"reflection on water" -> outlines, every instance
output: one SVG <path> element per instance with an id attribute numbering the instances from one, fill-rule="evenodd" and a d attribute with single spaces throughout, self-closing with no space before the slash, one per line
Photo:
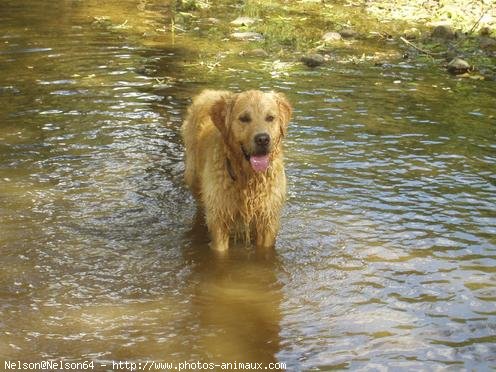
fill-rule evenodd
<path id="1" fill-rule="evenodd" d="M 163 2 L 61 2 L 5 1 L 0 4 L 0 264 L 0 356 L 2 361 L 55 359 L 108 361 L 232 361 L 285 362 L 290 370 L 369 369 L 490 369 L 496 367 L 496 275 L 496 207 L 494 83 L 459 81 L 420 67 L 399 63 L 384 67 L 365 65 L 332 65 L 313 72 L 302 67 L 274 77 L 263 62 L 245 60 L 232 53 L 215 71 L 190 63 L 206 40 L 177 34 L 174 41 L 163 29 L 172 9 Z M 195 222 L 195 202 L 182 185 L 182 149 L 178 128 L 190 96 L 207 86 L 235 89 L 259 88 L 283 90 L 295 104 L 295 116 L 286 148 L 290 193 L 275 254 L 260 258 L 250 248 L 238 247 L 220 258 L 208 250 L 206 232 Z M 224 47 L 239 50 L 239 42 Z"/>

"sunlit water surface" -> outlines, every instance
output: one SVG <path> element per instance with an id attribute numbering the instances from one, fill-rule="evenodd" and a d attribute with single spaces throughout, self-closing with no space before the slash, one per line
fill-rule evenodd
<path id="1" fill-rule="evenodd" d="M 169 27 L 171 10 L 167 5 L 127 2 L 7 1 L 0 5 L 0 359 L 14 361 L 64 360 L 77 361 L 235 361 L 284 362 L 290 371 L 339 369 L 486 370 L 496 367 L 496 118 L 494 83 L 450 78 L 443 71 L 398 61 L 390 65 L 332 63 L 315 71 L 298 65 L 286 74 L 269 62 L 236 57 L 240 43 L 225 44 L 225 50 L 236 49 L 217 66 L 197 65 L 198 51 L 210 44 L 201 38 L 202 22 L 196 36 L 172 35 L 163 27 Z M 205 87 L 241 90 L 252 88 L 285 91 L 295 108 L 286 146 L 289 199 L 282 217 L 282 227 L 274 256 L 260 257 L 250 248 L 234 247 L 227 258 L 217 257 L 209 251 L 206 230 L 194 225 L 195 203 L 182 183 L 183 159 L 179 128 L 189 98 Z M 99 17 L 111 16 L 112 28 Z"/>

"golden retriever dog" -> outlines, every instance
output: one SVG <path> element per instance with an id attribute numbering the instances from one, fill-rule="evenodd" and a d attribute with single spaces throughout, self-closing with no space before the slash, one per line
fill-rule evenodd
<path id="1" fill-rule="evenodd" d="M 225 91 L 206 90 L 194 98 L 181 129 L 185 147 L 185 181 L 203 209 L 207 226 L 211 237 L 211 247 L 219 252 L 228 250 L 230 236 L 241 237 L 247 241 L 255 243 L 257 248 L 270 248 L 274 246 L 279 226 L 279 218 L 286 194 L 286 181 L 282 150 L 282 140 L 286 133 L 292 109 L 284 95 L 280 93 L 251 90 L 240 93 Z"/>

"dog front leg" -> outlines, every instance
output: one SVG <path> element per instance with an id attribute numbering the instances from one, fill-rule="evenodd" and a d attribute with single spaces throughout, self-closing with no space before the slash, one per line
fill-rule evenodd
<path id="1" fill-rule="evenodd" d="M 269 224 L 262 226 L 258 226 L 256 233 L 256 249 L 270 249 L 274 247 L 278 230 L 278 224 L 274 223 L 273 224 Z"/>
<path id="2" fill-rule="evenodd" d="M 225 223 L 218 218 L 213 218 L 207 214 L 206 218 L 207 224 L 211 239 L 210 247 L 215 251 L 220 252 L 227 252 L 229 245 L 229 229 L 227 228 Z"/>

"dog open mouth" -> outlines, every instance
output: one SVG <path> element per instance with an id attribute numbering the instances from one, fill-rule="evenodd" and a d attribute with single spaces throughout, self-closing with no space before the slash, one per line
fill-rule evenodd
<path id="1" fill-rule="evenodd" d="M 257 172 L 264 172 L 268 169 L 269 165 L 269 157 L 268 153 L 263 155 L 251 155 L 249 159 L 252 169 L 256 171 Z"/>
<path id="2" fill-rule="evenodd" d="M 251 154 L 253 155 L 248 154 L 244 147 L 242 145 L 241 147 L 242 151 L 246 160 L 249 161 L 251 166 L 254 171 L 259 172 L 265 172 L 268 168 L 270 164 L 270 160 L 269 155 L 268 153 L 262 154 Z"/>

